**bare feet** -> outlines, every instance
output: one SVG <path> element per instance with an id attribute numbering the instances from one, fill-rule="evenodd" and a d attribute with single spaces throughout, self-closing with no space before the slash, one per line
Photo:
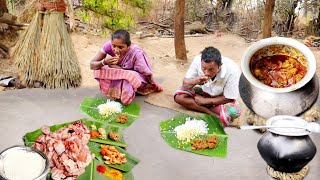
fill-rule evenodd
<path id="1" fill-rule="evenodd" d="M 210 104 L 207 99 L 199 95 L 195 95 L 194 99 L 197 104 L 201 106 L 204 105 Z"/>
<path id="2" fill-rule="evenodd" d="M 174 99 L 176 103 L 180 104 L 181 105 L 190 110 L 192 110 L 208 114 L 213 116 L 219 118 L 219 115 L 215 113 L 208 108 L 200 105 L 196 103 L 195 99 L 189 95 L 185 94 L 179 94 L 181 95 L 176 95 Z"/>

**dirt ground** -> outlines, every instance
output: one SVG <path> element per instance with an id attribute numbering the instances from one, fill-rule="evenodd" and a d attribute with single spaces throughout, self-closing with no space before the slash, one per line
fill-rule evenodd
<path id="1" fill-rule="evenodd" d="M 186 69 L 188 64 L 188 63 L 175 60 L 174 46 L 174 42 L 173 38 L 150 38 L 140 39 L 133 35 L 132 36 L 132 41 L 144 48 L 151 61 L 153 69 L 155 72 L 155 78 L 169 75 L 167 69 L 169 67 L 176 67 Z M 98 36 L 88 35 L 80 33 L 75 33 L 71 35 L 81 68 L 83 80 L 82 86 L 84 87 L 97 86 L 97 83 L 94 81 L 92 72 L 89 67 L 89 62 L 99 50 L 103 43 L 109 39 L 107 38 L 103 38 Z M 238 48 L 247 47 L 247 44 L 239 37 L 231 35 L 221 35 L 219 37 L 211 35 L 200 37 L 192 37 L 186 38 L 186 42 L 188 53 L 189 62 L 191 61 L 193 56 L 197 54 L 205 47 L 211 45 L 218 47 L 222 52 L 237 61 L 240 61 L 241 52 L 235 52 L 233 48 Z M 7 59 L 0 57 L 0 75 L 8 75 L 17 76 L 17 69 L 14 65 L 13 60 Z M 170 76 L 174 76 L 174 72 L 170 71 Z"/>
<path id="2" fill-rule="evenodd" d="M 208 35 L 200 37 L 186 37 L 186 41 L 188 60 L 187 62 L 180 61 L 175 59 L 174 44 L 174 38 L 161 38 L 155 37 L 140 39 L 134 34 L 132 36 L 132 42 L 141 46 L 146 52 L 150 59 L 156 81 L 160 83 L 164 88 L 164 92 L 149 95 L 146 101 L 151 104 L 176 110 L 181 112 L 188 113 L 185 109 L 183 109 L 173 101 L 173 95 L 176 89 L 180 87 L 184 76 L 194 56 L 200 53 L 206 46 L 213 46 L 219 49 L 224 57 L 226 56 L 232 59 L 239 65 L 240 65 L 241 58 L 246 49 L 252 43 L 246 43 L 244 39 L 236 35 L 219 33 L 218 35 Z M 98 88 L 98 83 L 93 77 L 93 73 L 89 66 L 90 61 L 100 49 L 105 41 L 109 40 L 109 38 L 103 38 L 98 36 L 88 35 L 80 33 L 75 33 L 71 35 L 77 55 L 81 67 L 82 81 L 82 87 L 93 87 Z M 17 70 L 12 61 L 13 60 L 0 58 L 0 75 L 8 75 L 17 76 Z M 317 73 L 320 74 L 320 50 L 313 48 L 313 52 L 317 60 Z"/>
<path id="3" fill-rule="evenodd" d="M 186 43 L 188 54 L 188 62 L 179 61 L 175 59 L 174 44 L 174 38 L 159 38 L 155 37 L 151 38 L 140 39 L 133 35 L 132 36 L 132 42 L 141 46 L 146 52 L 150 59 L 151 63 L 156 79 L 163 82 L 167 79 L 171 79 L 182 72 L 184 74 L 194 55 L 198 54 L 204 47 L 211 46 L 215 46 L 221 50 L 222 54 L 231 58 L 239 63 L 242 53 L 248 45 L 242 38 L 232 35 L 221 35 L 219 36 L 211 35 L 200 37 L 192 37 L 186 38 Z M 77 54 L 81 67 L 83 78 L 83 87 L 97 86 L 97 83 L 93 79 L 92 71 L 89 68 L 89 63 L 104 42 L 109 39 L 90 35 L 73 34 L 72 37 Z M 241 49 L 236 51 L 235 49 Z"/>
<path id="4" fill-rule="evenodd" d="M 241 58 L 246 49 L 252 43 L 246 43 L 244 39 L 236 35 L 219 33 L 218 35 L 208 35 L 200 37 L 189 37 L 185 39 L 186 41 L 188 60 L 187 62 L 180 61 L 175 59 L 174 44 L 174 38 L 160 38 L 156 37 L 140 39 L 134 34 L 132 36 L 132 42 L 141 46 L 146 52 L 150 60 L 154 75 L 155 80 L 164 88 L 164 92 L 150 94 L 145 101 L 156 106 L 163 107 L 175 110 L 179 112 L 186 113 L 192 115 L 198 115 L 195 112 L 187 110 L 174 102 L 173 95 L 177 88 L 181 86 L 183 78 L 194 56 L 200 53 L 206 46 L 213 46 L 219 49 L 224 57 L 226 56 L 232 59 L 239 65 L 240 65 Z M 99 88 L 97 81 L 93 77 L 93 73 L 89 66 L 91 60 L 100 49 L 104 42 L 110 39 L 97 36 L 75 33 L 71 35 L 81 68 L 82 80 L 82 87 L 84 88 L 88 87 Z M 13 61 L 9 59 L 4 59 L 0 57 L 0 75 L 6 75 L 17 76 L 17 69 L 14 65 Z M 317 72 L 320 76 L 320 50 L 315 48 L 311 48 L 317 60 Z M 238 121 L 234 122 L 233 126 L 239 126 L 243 124 L 244 120 L 243 116 L 241 116 Z M 5 90 L 11 90 L 15 88 L 1 88 L 0 91 Z M 240 103 L 242 103 L 244 108 L 246 112 L 246 108 L 240 98 L 239 99 Z"/>
<path id="5" fill-rule="evenodd" d="M 133 35 L 132 36 L 132 42 L 141 46 L 145 50 L 151 61 L 155 76 L 155 78 L 164 81 L 166 76 L 170 79 L 183 71 L 182 75 L 186 70 L 193 57 L 201 51 L 204 47 L 211 46 L 217 47 L 222 53 L 222 55 L 226 56 L 236 61 L 240 66 L 240 59 L 245 50 L 250 44 L 245 42 L 243 39 L 235 35 L 227 34 L 221 34 L 217 35 L 208 35 L 200 37 L 190 37 L 186 38 L 186 43 L 188 55 L 188 62 L 179 61 L 175 59 L 174 46 L 174 38 L 158 38 L 156 37 L 140 39 Z M 109 39 L 107 38 L 103 38 L 98 36 L 88 35 L 80 33 L 75 33 L 71 35 L 81 68 L 83 80 L 82 86 L 85 87 L 97 86 L 96 82 L 93 78 L 93 74 L 89 67 L 89 62 L 99 50 L 103 43 Z M 14 65 L 13 60 L 7 59 L 0 57 L 0 75 L 8 75 L 17 76 L 17 69 Z M 314 54 L 318 60 L 318 64 L 320 60 L 320 51 L 316 49 L 312 49 Z M 179 71 L 175 71 L 175 69 L 179 69 Z M 318 72 L 320 67 L 318 66 Z"/>

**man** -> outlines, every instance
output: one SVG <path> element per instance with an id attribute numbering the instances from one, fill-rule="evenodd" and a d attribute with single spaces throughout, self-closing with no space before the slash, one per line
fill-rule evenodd
<path id="1" fill-rule="evenodd" d="M 196 56 L 191 64 L 183 81 L 182 88 L 176 91 L 174 98 L 175 102 L 189 109 L 209 114 L 220 119 L 224 126 L 228 126 L 232 121 L 240 115 L 240 105 L 236 100 L 239 96 L 238 86 L 241 73 L 237 64 L 230 59 L 222 56 L 218 49 L 211 47 L 207 47 L 202 51 L 201 55 Z"/>

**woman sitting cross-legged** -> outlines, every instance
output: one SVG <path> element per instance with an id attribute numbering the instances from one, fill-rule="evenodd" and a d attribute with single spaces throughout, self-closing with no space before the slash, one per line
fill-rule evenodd
<path id="1" fill-rule="evenodd" d="M 110 98 L 119 99 L 122 103 L 126 105 L 131 103 L 135 96 L 135 93 L 146 95 L 153 92 L 159 92 L 163 90 L 154 80 L 152 75 L 153 75 L 148 58 L 143 50 L 137 45 L 131 43 L 130 36 L 128 32 L 124 30 L 118 30 L 113 33 L 111 40 L 106 42 L 101 49 L 93 59 L 90 64 L 90 68 L 94 71 L 94 77 L 99 83 L 101 92 Z"/>

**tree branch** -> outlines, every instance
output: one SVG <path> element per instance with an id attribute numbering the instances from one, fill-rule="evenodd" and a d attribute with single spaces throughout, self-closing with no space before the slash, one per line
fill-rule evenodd
<path id="1" fill-rule="evenodd" d="M 5 19 L 0 17 L 0 21 L 1 23 L 5 23 L 12 26 L 25 27 L 29 25 L 30 24 L 22 23 L 17 23 L 11 20 Z"/>
<path id="2" fill-rule="evenodd" d="M 9 58 L 10 56 L 9 55 L 9 51 L 10 49 L 6 46 L 4 44 L 0 43 L 0 54 L 4 56 L 5 58 Z"/>
<path id="3" fill-rule="evenodd" d="M 142 24 L 146 23 L 151 24 L 164 28 L 170 28 L 170 26 L 168 25 L 161 24 L 152 22 L 144 21 L 139 21 L 136 23 L 141 24 Z"/>

